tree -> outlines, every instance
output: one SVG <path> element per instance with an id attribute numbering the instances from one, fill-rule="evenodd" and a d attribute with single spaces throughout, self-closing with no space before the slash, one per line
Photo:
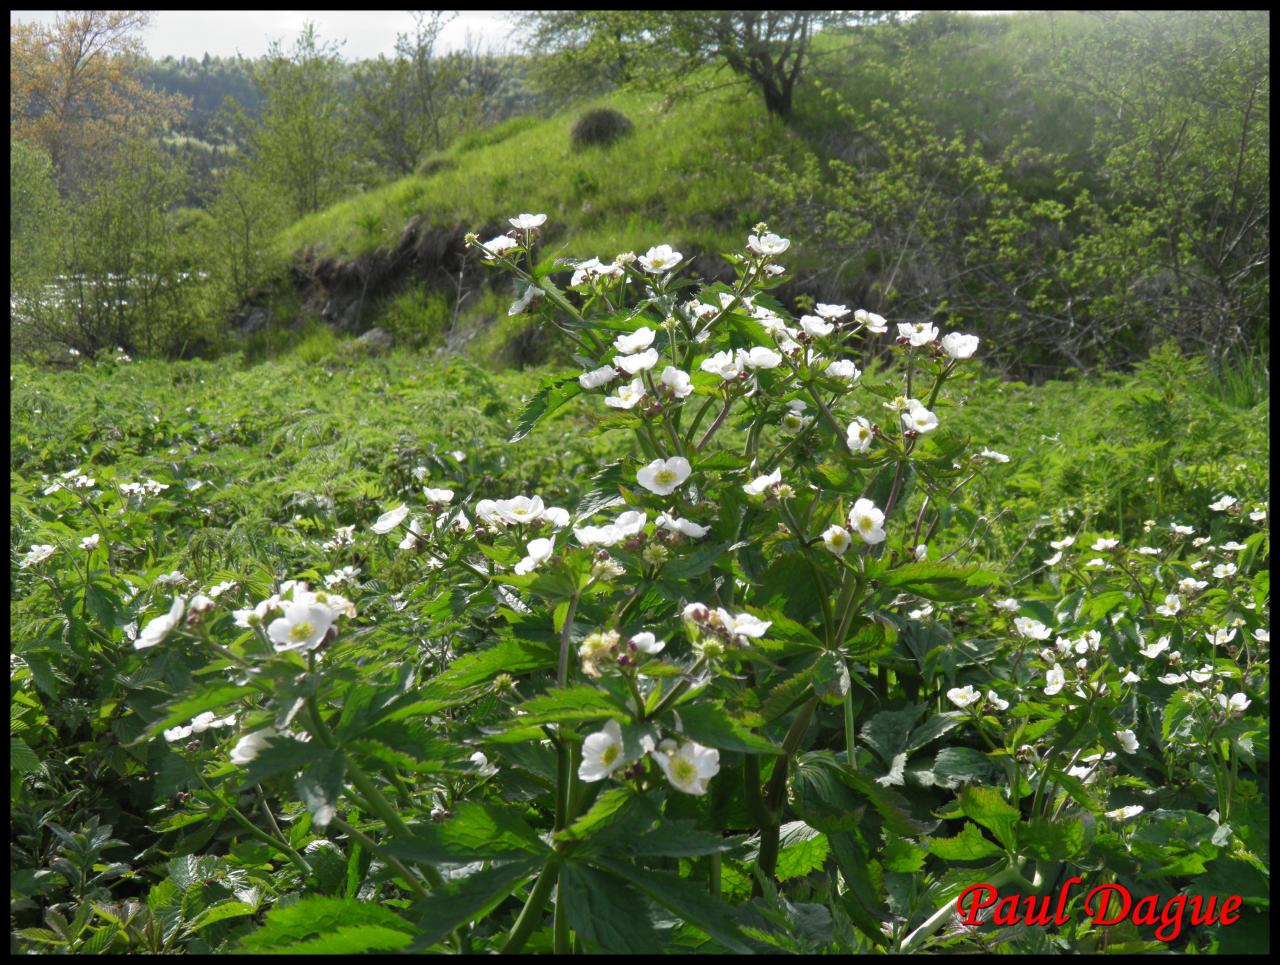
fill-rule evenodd
<path id="1" fill-rule="evenodd" d="M 128 138 L 152 133 L 190 106 L 184 97 L 162 94 L 146 86 L 140 78 L 141 31 L 149 22 L 149 13 L 138 11 L 73 11 L 58 14 L 52 26 L 37 23 L 11 24 L 11 138 L 28 141 L 50 156 L 62 192 L 72 193 L 88 178 L 88 169 Z"/>
<path id="2" fill-rule="evenodd" d="M 278 40 L 272 43 L 257 76 L 265 97 L 261 123 L 250 134 L 251 151 L 259 174 L 277 187 L 284 196 L 295 218 L 319 210 L 339 198 L 354 178 L 353 143 L 350 112 L 341 90 L 343 67 L 336 44 L 321 43 L 316 36 L 314 24 L 306 23 L 291 52 L 286 54 Z"/>
<path id="3" fill-rule="evenodd" d="M 725 68 L 760 90 L 768 113 L 785 118 L 791 115 L 795 88 L 812 56 L 812 38 L 820 30 L 869 23 L 886 18 L 888 13 L 875 11 L 615 11 L 538 11 L 524 16 L 520 24 L 530 35 L 535 48 L 554 57 L 565 69 L 565 78 L 581 73 L 584 66 L 596 67 L 606 79 L 672 90 L 686 90 L 701 67 Z"/>
<path id="4" fill-rule="evenodd" d="M 38 295 L 46 284 L 56 275 L 64 209 L 56 189 L 52 163 L 48 156 L 38 148 L 19 141 L 11 141 L 11 200 L 10 207 L 11 229 L 11 294 L 20 299 L 30 294 Z"/>

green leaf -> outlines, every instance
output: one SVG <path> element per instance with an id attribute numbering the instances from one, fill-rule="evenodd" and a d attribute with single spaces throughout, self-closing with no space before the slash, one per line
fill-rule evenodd
<path id="1" fill-rule="evenodd" d="M 505 639 L 487 649 L 466 654 L 456 660 L 442 673 L 428 682 L 419 693 L 422 697 L 445 698 L 453 696 L 457 690 L 487 681 L 500 672 L 515 674 L 555 666 L 559 655 L 548 643 L 512 637 Z"/>
<path id="2" fill-rule="evenodd" d="M 842 654 L 825 650 L 819 657 L 812 669 L 811 674 L 814 692 L 826 703 L 832 705 L 840 705 L 851 684 L 849 671 Z"/>
<path id="3" fill-rule="evenodd" d="M 594 860 L 597 866 L 626 880 L 680 918 L 699 928 L 731 952 L 750 954 L 754 951 L 748 944 L 735 918 L 732 907 L 708 894 L 705 887 L 672 874 L 634 866 L 623 862 L 601 857 Z"/>
<path id="4" fill-rule="evenodd" d="M 326 828 L 335 815 L 337 804 L 343 789 L 343 780 L 346 770 L 346 762 L 342 751 L 337 749 L 313 749 L 310 753 L 311 759 L 295 783 L 297 793 L 312 815 L 314 825 L 319 828 Z"/>
<path id="5" fill-rule="evenodd" d="M 698 742 L 714 748 L 754 753 L 782 754 L 782 749 L 765 738 L 753 733 L 740 721 L 731 716 L 721 702 L 700 701 L 680 707 L 676 714 L 681 732 Z"/>
<path id="6" fill-rule="evenodd" d="M 912 727 L 925 709 L 922 705 L 912 705 L 896 710 L 881 711 L 865 723 L 861 729 L 860 734 L 862 741 L 874 749 L 887 766 L 892 767 L 895 757 L 905 750 Z"/>
<path id="7" fill-rule="evenodd" d="M 524 405 L 517 419 L 516 429 L 508 442 L 515 443 L 523 439 L 540 421 L 560 408 L 569 401 L 581 393 L 582 389 L 577 376 L 550 377 L 544 379 L 538 390 Z"/>
<path id="8" fill-rule="evenodd" d="M 197 932 L 210 925 L 233 918 L 255 914 L 257 910 L 255 906 L 246 902 L 234 900 L 227 900 L 210 906 L 203 911 L 187 926 L 187 930 L 192 933 Z"/>
<path id="9" fill-rule="evenodd" d="M 830 751 L 815 751 L 799 755 L 793 763 L 790 776 L 792 809 L 808 824 L 825 832 L 852 831 L 860 826 L 866 806 L 865 800 L 843 782 L 840 767 Z"/>
<path id="10" fill-rule="evenodd" d="M 1000 790 L 996 787 L 968 786 L 961 790 L 959 797 L 960 808 L 965 815 L 989 830 L 1006 849 L 1012 851 L 1016 849 L 1017 843 L 1016 827 L 1022 819 L 1020 811 L 1005 801 Z"/>
<path id="11" fill-rule="evenodd" d="M 718 561 L 732 543 L 722 542 L 699 546 L 684 556 L 674 556 L 663 568 L 661 577 L 672 580 L 690 580 L 701 575 Z"/>
<path id="12" fill-rule="evenodd" d="M 828 836 L 832 852 L 847 888 L 840 898 L 842 907 L 865 937 L 880 947 L 887 947 L 888 939 L 880 926 L 892 918 L 883 903 L 877 883 L 880 879 L 879 870 L 854 833 L 837 833 Z"/>
<path id="13" fill-rule="evenodd" d="M 886 841 L 883 857 L 884 869 L 891 872 L 914 874 L 922 871 L 928 854 L 906 838 L 896 835 L 891 832 L 886 832 Z"/>
<path id="14" fill-rule="evenodd" d="M 43 772 L 43 765 L 35 751 L 20 737 L 11 736 L 11 755 L 10 759 L 11 769 L 26 774 Z"/>
<path id="15" fill-rule="evenodd" d="M 1066 821 L 1048 821 L 1044 819 L 1036 818 L 1017 825 L 1017 840 L 1020 852 L 1035 858 L 1056 861 L 1070 861 L 1083 851 L 1086 839 L 1085 823 L 1079 818 Z"/>
<path id="16" fill-rule="evenodd" d="M 439 824 L 418 827 L 412 836 L 392 838 L 384 847 L 395 856 L 418 863 L 459 863 L 483 860 L 515 859 L 531 855 L 546 856 L 548 847 L 514 810 L 497 805 L 468 802 L 458 806 L 454 815 Z"/>
<path id="17" fill-rule="evenodd" d="M 512 718 L 511 725 L 523 727 L 538 724 L 566 721 L 594 720 L 604 718 L 628 719 L 631 712 L 612 695 L 592 685 L 582 684 L 564 689 L 551 689 L 548 693 L 526 701 L 516 709 L 522 713 Z"/>
<path id="18" fill-rule="evenodd" d="M 452 878 L 443 887 L 432 892 L 430 899 L 416 903 L 408 914 L 419 928 L 411 951 L 420 951 L 439 941 L 459 925 L 481 921 L 514 892 L 521 881 L 529 876 L 540 865 L 537 858 L 526 858 L 488 868 L 462 878 Z"/>
<path id="19" fill-rule="evenodd" d="M 1001 848 L 984 837 L 976 824 L 966 822 L 957 836 L 950 838 L 933 838 L 928 841 L 928 852 L 949 861 L 971 861 L 1000 856 L 1004 853 Z"/>
<path id="20" fill-rule="evenodd" d="M 607 828 L 620 823 L 630 824 L 639 819 L 651 824 L 657 813 L 644 798 L 630 788 L 612 788 L 599 795 L 589 810 L 564 829 L 556 833 L 555 840 L 561 842 L 589 840 Z"/>
<path id="21" fill-rule="evenodd" d="M 649 919 L 642 897 L 628 883 L 614 876 L 577 863 L 567 863 L 560 868 L 559 889 L 565 901 L 571 928 L 591 949 L 611 954 L 661 954 L 662 947 Z"/>
<path id="22" fill-rule="evenodd" d="M 780 830 L 776 875 L 780 882 L 808 874 L 822 867 L 830 850 L 826 835 L 803 821 L 794 821 L 783 825 Z"/>
<path id="23" fill-rule="evenodd" d="M 242 786 L 250 787 L 282 773 L 295 773 L 313 759 L 315 749 L 309 744 L 281 735 L 268 741 L 246 768 Z"/>
<path id="24" fill-rule="evenodd" d="M 382 904 L 346 899 L 311 896 L 282 907 L 278 906 L 267 913 L 263 926 L 240 939 L 239 950 L 269 954 L 278 953 L 349 954 L 374 951 L 391 951 L 404 948 L 411 943 L 413 927 Z"/>
<path id="25" fill-rule="evenodd" d="M 215 684 L 197 694 L 170 705 L 167 716 L 151 724 L 145 733 L 133 743 L 142 743 L 174 725 L 187 723 L 198 714 L 211 710 L 218 710 L 237 702 L 245 695 L 256 692 L 252 687 L 227 684 Z"/>
<path id="26" fill-rule="evenodd" d="M 928 773 L 934 786 L 950 789 L 954 789 L 968 783 L 976 783 L 990 779 L 997 774 L 997 769 L 983 753 L 972 748 L 960 747 L 949 747 L 939 750 Z"/>
<path id="27" fill-rule="evenodd" d="M 999 575 L 974 566 L 959 566 L 938 562 L 910 562 L 888 571 L 879 577 L 880 584 L 884 587 L 914 594 L 934 601 L 951 602 L 965 599 L 979 595 L 999 580 Z"/>

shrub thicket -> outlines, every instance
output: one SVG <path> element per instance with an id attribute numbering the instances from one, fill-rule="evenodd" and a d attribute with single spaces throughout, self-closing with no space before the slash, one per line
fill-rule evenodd
<path id="1" fill-rule="evenodd" d="M 621 112 L 606 107 L 589 111 L 581 116 L 574 125 L 571 134 L 574 147 L 579 150 L 591 146 L 607 147 L 634 130 L 631 121 Z"/>

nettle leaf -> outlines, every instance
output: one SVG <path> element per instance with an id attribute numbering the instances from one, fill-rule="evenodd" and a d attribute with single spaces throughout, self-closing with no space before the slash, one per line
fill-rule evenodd
<path id="1" fill-rule="evenodd" d="M 929 768 L 912 772 L 915 779 L 924 786 L 936 786 L 951 790 L 966 784 L 989 780 L 998 775 L 999 769 L 981 752 L 967 747 L 948 747 L 940 750 Z"/>
<path id="2" fill-rule="evenodd" d="M 631 712 L 618 698 L 597 687 L 585 684 L 562 689 L 553 688 L 547 694 L 532 698 L 518 706 L 519 716 L 513 717 L 512 724 L 522 727 L 531 725 L 564 721 L 578 721 L 608 718 L 627 719 Z"/>
<path id="3" fill-rule="evenodd" d="M 441 887 L 432 892 L 430 899 L 416 903 L 408 913 L 418 928 L 411 951 L 420 951 L 438 942 L 458 926 L 481 921 L 513 893 L 522 881 L 530 876 L 540 865 L 538 858 L 529 857 L 498 865 L 458 878 L 451 878 Z"/>
<path id="4" fill-rule="evenodd" d="M 517 419 L 515 431 L 508 441 L 512 443 L 519 442 L 540 422 L 583 391 L 576 375 L 559 377 L 549 377 L 544 380 L 535 394 L 526 401 Z"/>
<path id="5" fill-rule="evenodd" d="M 892 653 L 899 636 L 898 628 L 878 612 L 869 613 L 867 619 L 857 621 L 841 648 L 852 658 L 864 660 L 881 658 Z"/>
<path id="6" fill-rule="evenodd" d="M 690 580 L 701 575 L 715 564 L 732 544 L 728 542 L 721 542 L 701 546 L 682 556 L 673 557 L 664 567 L 662 571 L 663 578 L 671 580 Z"/>
<path id="7" fill-rule="evenodd" d="M 827 704 L 840 705 L 850 688 L 850 676 L 848 668 L 842 655 L 836 652 L 826 651 L 821 654 L 811 670 L 811 676 L 814 692 Z"/>
<path id="8" fill-rule="evenodd" d="M 336 807 L 343 789 L 343 780 L 346 770 L 346 764 L 343 752 L 337 749 L 310 749 L 310 761 L 296 782 L 297 793 L 312 815 L 314 825 L 319 828 L 325 828 L 336 814 Z"/>
<path id="9" fill-rule="evenodd" d="M 631 885 L 615 876 L 571 861 L 560 868 L 559 884 L 572 929 L 590 948 L 613 954 L 660 954 L 663 949 L 648 914 L 644 899 Z"/>
<path id="10" fill-rule="evenodd" d="M 309 896 L 284 906 L 277 906 L 267 913 L 263 926 L 240 939 L 239 949 L 246 952 L 277 953 L 283 950 L 316 954 L 352 954 L 376 951 L 395 951 L 406 947 L 413 941 L 413 926 L 383 905 L 378 903 L 328 897 Z"/>
<path id="11" fill-rule="evenodd" d="M 938 602 L 953 602 L 979 595 L 999 580 L 999 575 L 975 566 L 959 566 L 938 562 L 911 562 L 890 570 L 880 576 L 879 581 L 882 587 L 910 593 Z"/>
<path id="12" fill-rule="evenodd" d="M 626 880 L 654 901 L 679 917 L 700 929 L 729 951 L 741 954 L 751 954 L 753 950 L 740 928 L 732 907 L 708 894 L 705 886 L 668 873 L 631 865 L 627 863 L 602 857 L 595 860 L 596 866 Z"/>
<path id="13" fill-rule="evenodd" d="M 315 748 L 309 744 L 281 735 L 267 741 L 265 745 L 248 765 L 245 771 L 243 786 L 250 787 L 283 773 L 294 774 L 315 758 Z"/>
<path id="14" fill-rule="evenodd" d="M 384 847 L 395 856 L 419 863 L 460 863 L 483 860 L 519 859 L 530 855 L 546 857 L 548 847 L 515 810 L 497 805 L 467 802 L 458 806 L 453 816 L 440 823 L 417 827 L 412 836 L 392 838 Z"/>
<path id="15" fill-rule="evenodd" d="M 780 882 L 808 874 L 822 867 L 830 850 L 829 842 L 825 834 L 803 821 L 795 821 L 783 825 L 780 829 L 776 876 Z"/>
<path id="16" fill-rule="evenodd" d="M 927 856 L 926 852 L 904 837 L 895 834 L 887 830 L 883 859 L 885 870 L 892 872 L 915 874 L 923 869 Z"/>
<path id="17" fill-rule="evenodd" d="M 948 861 L 963 861 L 980 860 L 991 857 L 997 857 L 1005 853 L 1000 847 L 986 838 L 975 823 L 966 822 L 957 836 L 950 838 L 934 838 L 929 840 L 927 844 L 929 852 Z"/>
<path id="18" fill-rule="evenodd" d="M 599 795 L 589 810 L 555 835 L 555 841 L 562 842 L 589 840 L 616 826 L 641 830 L 651 825 L 657 816 L 657 810 L 650 802 L 630 788 L 610 788 Z"/>
<path id="19" fill-rule="evenodd" d="M 881 711 L 865 723 L 860 732 L 860 737 L 863 742 L 874 749 L 887 766 L 892 766 L 896 756 L 905 750 L 913 726 L 925 709 L 922 705 L 912 705 L 896 710 Z"/>
<path id="20" fill-rule="evenodd" d="M 1081 818 L 1051 822 L 1044 819 L 1034 818 L 1017 826 L 1017 839 L 1020 851 L 1034 858 L 1057 861 L 1070 861 L 1082 852 L 1086 841 L 1086 825 Z"/>
<path id="21" fill-rule="evenodd" d="M 999 788 L 982 786 L 970 786 L 962 789 L 959 796 L 959 803 L 962 813 L 989 830 L 1005 848 L 1011 851 L 1016 849 L 1017 842 L 1016 827 L 1022 819 L 1019 809 L 1005 801 Z"/>
<path id="22" fill-rule="evenodd" d="M 839 767 L 830 751 L 817 751 L 800 754 L 793 763 L 790 776 L 791 804 L 794 811 L 810 825 L 825 832 L 852 831 L 860 826 L 867 803 L 842 781 Z"/>
<path id="23" fill-rule="evenodd" d="M 448 669 L 428 682 L 420 691 L 420 695 L 435 698 L 449 698 L 458 690 L 482 682 L 486 682 L 500 672 L 521 673 L 536 669 L 556 667 L 558 653 L 549 643 L 512 637 L 502 640 L 493 647 L 464 655 L 453 662 Z"/>
<path id="24" fill-rule="evenodd" d="M 742 839 L 728 839 L 722 835 L 696 829 L 691 821 L 663 821 L 659 826 L 641 835 L 621 842 L 631 854 L 639 856 L 692 857 L 731 851 L 740 845 Z"/>
<path id="25" fill-rule="evenodd" d="M 681 706 L 678 711 L 672 711 L 678 722 L 678 729 L 687 736 L 705 745 L 721 749 L 754 753 L 781 754 L 783 749 L 762 736 L 752 733 L 743 722 L 732 716 L 721 702 L 700 701 Z"/>

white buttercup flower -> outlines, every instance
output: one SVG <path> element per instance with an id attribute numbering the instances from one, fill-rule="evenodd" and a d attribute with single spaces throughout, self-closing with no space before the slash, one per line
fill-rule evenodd
<path id="1" fill-rule="evenodd" d="M 618 373 L 616 367 L 612 365 L 606 365 L 596 369 L 582 373 L 579 377 L 579 383 L 584 390 L 590 390 L 607 384 L 615 379 Z"/>
<path id="2" fill-rule="evenodd" d="M 672 366 L 668 366 L 661 372 L 660 383 L 670 389 L 673 397 L 682 399 L 688 397 L 694 390 L 689 374 Z"/>
<path id="3" fill-rule="evenodd" d="M 683 256 L 680 252 L 673 250 L 670 245 L 663 244 L 651 247 L 645 255 L 638 258 L 639 263 L 648 272 L 656 274 L 668 271 L 676 267 L 683 260 Z"/>
<path id="4" fill-rule="evenodd" d="M 854 312 L 854 321 L 865 327 L 868 332 L 875 334 L 883 334 L 888 331 L 888 322 L 880 315 L 860 309 Z"/>
<path id="5" fill-rule="evenodd" d="M 783 254 L 789 247 L 790 241 L 773 233 L 769 233 L 762 236 L 750 235 L 748 241 L 748 247 L 753 253 L 764 256 L 771 256 Z"/>
<path id="6" fill-rule="evenodd" d="M 847 434 L 847 442 L 851 450 L 861 452 L 867 451 L 870 447 L 874 437 L 870 422 L 864 417 L 855 417 L 848 427 Z"/>
<path id="7" fill-rule="evenodd" d="M 604 400 L 607 406 L 620 409 L 631 409 L 642 400 L 646 392 L 646 388 L 641 378 L 637 378 L 628 383 L 619 387 L 613 395 L 606 396 Z"/>
<path id="8" fill-rule="evenodd" d="M 636 353 L 645 350 L 651 346 L 656 336 L 656 331 L 646 326 L 627 334 L 618 336 L 614 341 L 614 348 L 619 352 L 626 354 Z"/>
<path id="9" fill-rule="evenodd" d="M 1014 620 L 1015 627 L 1020 636 L 1029 639 L 1042 640 L 1047 639 L 1052 633 L 1049 627 L 1037 620 L 1025 617 L 1019 617 Z"/>
<path id="10" fill-rule="evenodd" d="M 885 514 L 868 499 L 860 497 L 849 512 L 849 521 L 851 529 L 865 542 L 869 544 L 875 544 L 885 540 L 887 535 L 883 527 Z"/>
<path id="11" fill-rule="evenodd" d="M 930 343 L 938 337 L 938 328 L 931 323 L 923 322 L 916 323 L 898 323 L 900 337 L 907 339 L 912 347 L 919 347 Z"/>
<path id="12" fill-rule="evenodd" d="M 271 740 L 279 736 L 279 732 L 273 727 L 269 726 L 246 735 L 240 739 L 230 753 L 231 762 L 238 765 L 243 765 L 253 762 Z"/>
<path id="13" fill-rule="evenodd" d="M 277 651 L 306 651 L 313 650 L 320 645 L 336 617 L 335 611 L 325 604 L 304 600 L 284 601 L 283 615 L 272 622 L 267 629 L 267 634 Z"/>
<path id="14" fill-rule="evenodd" d="M 717 353 L 703 360 L 700 364 L 700 370 L 717 375 L 726 380 L 735 379 L 742 371 L 743 367 L 739 356 L 728 350 Z"/>
<path id="15" fill-rule="evenodd" d="M 849 314 L 850 310 L 846 306 L 833 304 L 817 303 L 815 306 L 815 314 L 832 321 L 838 320 Z"/>
<path id="16" fill-rule="evenodd" d="M 976 351 L 979 344 L 979 337 L 975 335 L 956 333 L 949 333 L 941 338 L 941 345 L 945 353 L 953 359 L 962 360 L 972 357 Z"/>
<path id="17" fill-rule="evenodd" d="M 538 538 L 529 542 L 527 546 L 528 555 L 514 566 L 514 572 L 518 575 L 523 575 L 531 572 L 551 557 L 554 547 L 554 540 L 547 538 Z"/>
<path id="18" fill-rule="evenodd" d="M 1246 709 L 1250 706 L 1251 702 L 1244 693 L 1235 693 L 1228 698 L 1225 694 L 1217 694 L 1214 698 L 1219 707 L 1230 715 L 1242 715 Z"/>
<path id="19" fill-rule="evenodd" d="M 1053 696 L 1062 690 L 1065 685 L 1065 673 L 1059 664 L 1055 663 L 1051 669 L 1047 672 L 1046 679 L 1046 685 L 1043 692 L 1049 696 Z"/>
<path id="20" fill-rule="evenodd" d="M 938 417 L 917 400 L 912 399 L 908 409 L 901 414 L 901 418 L 904 429 L 919 433 L 926 433 L 938 427 Z"/>
<path id="21" fill-rule="evenodd" d="M 780 469 L 775 469 L 771 473 L 759 476 L 750 482 L 743 485 L 743 489 L 746 494 L 754 496 L 762 495 L 769 489 L 782 483 Z"/>
<path id="22" fill-rule="evenodd" d="M 800 326 L 809 335 L 815 337 L 824 337 L 830 334 L 834 329 L 834 325 L 818 316 L 808 315 L 803 315 L 800 320 Z"/>
<path id="23" fill-rule="evenodd" d="M 1138 751 L 1139 745 L 1135 732 L 1131 729 L 1121 730 L 1116 732 L 1116 736 L 1122 747 L 1128 753 L 1134 753 Z"/>
<path id="24" fill-rule="evenodd" d="M 687 519 L 676 517 L 663 513 L 656 518 L 655 524 L 658 528 L 681 534 L 694 539 L 699 539 L 705 536 L 709 530 L 709 527 L 703 526 Z"/>
<path id="25" fill-rule="evenodd" d="M 375 523 L 370 527 L 373 532 L 380 535 L 388 533 L 400 525 L 410 511 L 407 506 L 401 505 L 381 515 Z"/>
<path id="26" fill-rule="evenodd" d="M 545 222 L 547 218 L 546 214 L 536 214 L 522 213 L 516 217 L 509 219 L 509 223 L 514 227 L 521 230 L 531 230 L 539 227 Z"/>
<path id="27" fill-rule="evenodd" d="M 852 361 L 845 359 L 838 359 L 828 363 L 825 370 L 826 374 L 834 377 L 844 379 L 848 381 L 855 381 L 860 377 L 861 372 Z"/>
<path id="28" fill-rule="evenodd" d="M 982 695 L 971 685 L 967 685 L 962 688 L 952 688 L 948 690 L 946 696 L 952 703 L 961 708 L 966 708 L 981 699 Z"/>
<path id="29" fill-rule="evenodd" d="M 747 368 L 755 369 L 759 368 L 768 369 L 776 368 L 782 361 L 782 356 L 775 351 L 763 346 L 756 346 L 745 352 L 739 351 L 738 360 Z"/>
<path id="30" fill-rule="evenodd" d="M 728 633 L 735 637 L 751 638 L 756 639 L 762 637 L 771 625 L 773 621 L 764 621 L 749 613 L 744 612 L 735 615 L 722 608 L 717 608 L 715 612 L 718 616 L 721 624 Z"/>
<path id="31" fill-rule="evenodd" d="M 659 495 L 669 495 L 689 478 L 692 468 L 688 460 L 680 455 L 666 459 L 656 459 L 638 471 L 637 480 L 641 486 Z"/>
<path id="32" fill-rule="evenodd" d="M 509 250 L 519 246 L 518 242 L 506 235 L 501 235 L 481 244 L 490 256 L 498 256 Z"/>
<path id="33" fill-rule="evenodd" d="M 623 739 L 620 726 L 616 721 L 610 720 L 604 725 L 603 729 L 586 737 L 582 747 L 582 758 L 578 772 L 579 779 L 585 782 L 593 782 L 606 779 L 629 763 L 624 752 Z"/>
<path id="34" fill-rule="evenodd" d="M 186 600 L 181 596 L 175 596 L 167 614 L 154 618 L 144 627 L 132 644 L 135 649 L 143 649 L 155 646 L 163 640 L 179 623 L 184 613 Z"/>
<path id="35" fill-rule="evenodd" d="M 829 551 L 838 556 L 843 554 L 851 544 L 851 538 L 849 532 L 841 526 L 832 524 L 823 532 L 822 537 L 824 544 Z"/>
<path id="36" fill-rule="evenodd" d="M 658 363 L 659 355 L 656 349 L 650 348 L 644 351 L 634 354 L 614 357 L 613 361 L 616 366 L 631 375 L 636 375 L 640 372 L 651 369 Z"/>
<path id="37" fill-rule="evenodd" d="M 694 795 L 705 794 L 709 781 L 719 772 L 719 751 L 691 741 L 682 745 L 674 753 L 668 754 L 660 750 L 653 752 L 653 756 L 670 782 L 677 790 Z"/>

